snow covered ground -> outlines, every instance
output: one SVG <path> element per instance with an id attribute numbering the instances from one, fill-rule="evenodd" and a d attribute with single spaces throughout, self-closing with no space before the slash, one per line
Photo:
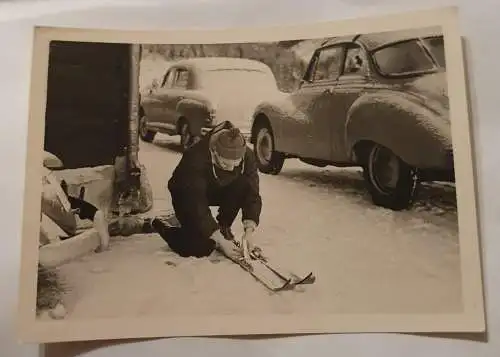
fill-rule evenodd
<path id="1" fill-rule="evenodd" d="M 205 314 L 314 312 L 323 313 L 445 313 L 461 311 L 461 285 L 457 219 L 453 187 L 437 185 L 425 188 L 422 201 L 410 212 L 393 212 L 372 205 L 365 191 L 359 171 L 351 169 L 317 168 L 292 160 L 286 163 L 282 173 L 277 176 L 260 175 L 263 200 L 262 221 L 258 232 L 261 246 L 268 255 L 314 271 L 317 277 L 316 283 L 299 290 L 272 294 L 239 267 L 223 258 L 217 260 L 180 258 L 169 251 L 165 243 L 156 235 L 137 235 L 113 240 L 110 252 L 91 255 L 65 265 L 60 269 L 70 290 L 66 298 L 69 319 L 80 319 L 155 316 L 179 314 Z M 179 159 L 178 138 L 159 135 L 153 144 L 141 144 L 140 159 L 146 166 L 155 195 L 155 212 L 171 206 L 165 184 Z M 241 231 L 239 217 L 234 227 L 237 234 Z"/>

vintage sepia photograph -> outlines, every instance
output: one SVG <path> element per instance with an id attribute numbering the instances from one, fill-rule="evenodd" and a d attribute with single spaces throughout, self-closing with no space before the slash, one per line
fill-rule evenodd
<path id="1" fill-rule="evenodd" d="M 389 332 L 484 331 L 484 323 L 473 167 L 465 73 L 455 8 L 287 28 L 164 32 L 140 32 L 36 27 L 35 33 L 28 141 L 19 316 L 22 340 L 41 342 L 141 337 L 336 332 Z"/>

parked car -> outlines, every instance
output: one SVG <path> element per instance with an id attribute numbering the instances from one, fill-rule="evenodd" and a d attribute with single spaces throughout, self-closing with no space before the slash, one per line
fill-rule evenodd
<path id="1" fill-rule="evenodd" d="M 354 35 L 329 39 L 315 50 L 298 90 L 281 99 L 263 101 L 256 109 L 253 120 L 251 136 L 260 171 L 267 174 L 279 174 L 286 158 L 297 158 L 306 163 L 321 167 L 332 165 L 340 167 L 361 167 L 374 204 L 397 210 L 408 208 L 415 200 L 417 189 L 422 181 L 443 181 L 454 182 L 454 170 L 443 40 L 441 33 L 426 29 L 409 31 Z"/>
<path id="2" fill-rule="evenodd" d="M 169 66 L 160 83 L 153 84 L 148 92 L 141 94 L 140 121 L 140 137 L 145 141 L 151 142 L 157 132 L 163 133 L 174 136 L 180 134 L 182 147 L 186 148 L 192 144 L 196 138 L 201 136 L 222 121 L 229 120 L 243 131 L 249 137 L 253 111 L 264 98 L 281 93 L 278 89 L 276 79 L 270 68 L 265 64 L 255 60 L 239 58 L 211 57 L 180 59 Z"/>

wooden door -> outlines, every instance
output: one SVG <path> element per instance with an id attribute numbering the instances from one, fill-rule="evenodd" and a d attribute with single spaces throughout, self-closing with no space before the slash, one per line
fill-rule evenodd
<path id="1" fill-rule="evenodd" d="M 129 95 L 131 60 L 130 45 L 125 44 L 52 41 L 50 46 L 45 131 L 45 150 L 57 155 L 64 163 L 65 168 L 74 168 L 113 164 L 115 157 L 123 154 L 129 140 L 128 134 L 129 126 Z"/>

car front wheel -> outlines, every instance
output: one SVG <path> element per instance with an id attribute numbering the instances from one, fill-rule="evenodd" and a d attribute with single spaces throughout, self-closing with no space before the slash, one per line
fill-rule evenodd
<path id="1" fill-rule="evenodd" d="M 393 210 L 401 210 L 409 208 L 413 203 L 415 199 L 419 185 L 419 180 L 416 170 L 407 164 L 396 155 L 388 148 L 375 144 L 369 149 L 365 162 L 363 174 L 372 198 L 374 204 Z"/>
<path id="2" fill-rule="evenodd" d="M 153 141 L 156 134 L 155 132 L 151 131 L 147 128 L 146 121 L 146 117 L 142 116 L 139 121 L 139 135 L 142 140 L 146 142 L 151 142 Z"/>
<path id="3" fill-rule="evenodd" d="M 274 148 L 274 136 L 268 124 L 262 124 L 257 128 L 255 140 L 254 150 L 257 161 L 257 165 L 260 171 L 266 174 L 270 174 L 277 175 L 282 169 L 285 159 L 283 154 L 275 151 Z"/>

